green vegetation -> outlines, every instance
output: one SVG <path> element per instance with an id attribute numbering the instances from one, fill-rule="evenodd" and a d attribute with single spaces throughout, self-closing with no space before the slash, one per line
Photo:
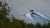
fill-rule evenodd
<path id="1" fill-rule="evenodd" d="M 10 11 L 10 7 L 7 6 L 9 5 L 5 2 L 6 3 L 2 3 L 0 0 L 0 28 L 50 28 L 50 23 L 41 25 L 41 24 L 38 23 L 34 25 L 35 24 L 29 23 L 31 24 L 25 24 L 27 23 L 23 21 L 25 20 L 21 20 L 15 19 L 13 16 L 12 19 L 13 17 L 13 22 L 10 21 L 8 16 Z"/>

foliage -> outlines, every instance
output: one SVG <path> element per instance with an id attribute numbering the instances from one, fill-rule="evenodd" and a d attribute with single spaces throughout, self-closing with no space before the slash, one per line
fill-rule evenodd
<path id="1" fill-rule="evenodd" d="M 5 2 L 6 3 L 2 3 L 0 0 L 0 19 L 8 18 L 7 17 L 8 13 L 9 15 L 10 9 L 11 8 L 9 8 L 7 3 Z"/>
<path id="2" fill-rule="evenodd" d="M 41 24 L 40 23 L 36 23 L 35 26 L 35 28 L 41 28 Z"/>

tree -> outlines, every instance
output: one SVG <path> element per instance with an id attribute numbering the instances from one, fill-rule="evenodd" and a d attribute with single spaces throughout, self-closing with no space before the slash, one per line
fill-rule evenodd
<path id="1" fill-rule="evenodd" d="M 4 19 L 8 17 L 6 16 L 9 15 L 10 9 L 11 8 L 7 6 L 9 5 L 5 2 L 6 3 L 2 3 L 2 1 L 0 1 L 0 19 Z"/>
<path id="2" fill-rule="evenodd" d="M 50 28 L 50 23 L 48 23 L 47 26 L 47 28 Z"/>
<path id="3" fill-rule="evenodd" d="M 47 28 L 47 24 L 45 22 L 42 26 L 42 28 Z"/>
<path id="4" fill-rule="evenodd" d="M 41 28 L 41 24 L 40 23 L 36 23 L 35 26 L 35 28 Z"/>
<path id="5" fill-rule="evenodd" d="M 35 28 L 34 24 L 30 23 L 25 25 L 27 26 L 24 28 Z"/>
<path id="6" fill-rule="evenodd" d="M 10 7 L 7 6 L 9 5 L 5 2 L 4 4 L 1 0 L 0 3 L 0 24 L 1 22 L 0 26 L 1 24 L 0 28 L 2 27 L 6 27 L 4 28 L 9 27 L 10 27 L 10 23 L 11 24 L 8 17 L 6 16 L 8 16 L 10 11 Z"/>

